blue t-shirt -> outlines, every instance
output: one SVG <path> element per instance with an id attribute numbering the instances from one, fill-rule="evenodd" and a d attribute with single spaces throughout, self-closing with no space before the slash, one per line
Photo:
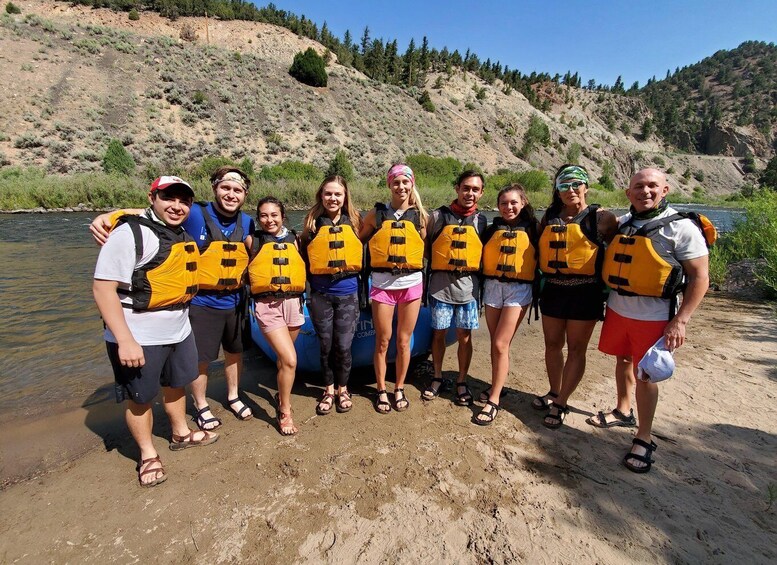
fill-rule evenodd
<path id="1" fill-rule="evenodd" d="M 187 219 L 182 225 L 184 229 L 195 241 L 202 252 L 207 239 L 207 230 L 203 213 L 207 212 L 225 236 L 230 236 L 235 230 L 237 226 L 237 216 L 228 217 L 218 213 L 211 201 L 204 206 L 194 204 Z M 240 302 L 242 289 L 229 292 L 209 291 L 201 291 L 192 299 L 192 304 L 223 310 L 235 308 Z M 239 214 L 242 219 L 243 241 L 254 232 L 254 220 L 246 213 Z"/>
<path id="2" fill-rule="evenodd" d="M 311 288 L 321 293 L 337 296 L 343 296 L 356 293 L 358 289 L 358 278 L 356 274 L 336 280 L 330 275 L 309 275 L 309 280 Z"/>

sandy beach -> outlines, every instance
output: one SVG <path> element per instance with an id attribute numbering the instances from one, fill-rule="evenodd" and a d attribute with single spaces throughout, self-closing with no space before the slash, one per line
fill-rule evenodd
<path id="1" fill-rule="evenodd" d="M 584 423 L 587 416 L 614 405 L 613 360 L 596 351 L 599 327 L 589 348 L 587 375 L 570 403 L 572 410 L 561 430 L 547 430 L 529 403 L 534 394 L 547 391 L 540 322 L 522 325 L 512 347 L 512 368 L 499 417 L 491 427 L 478 427 L 469 422 L 477 407 L 456 407 L 447 393 L 427 405 L 418 398 L 425 381 L 416 378 L 407 383 L 410 411 L 382 416 L 372 410 L 373 384 L 363 379 L 353 384 L 355 408 L 348 414 L 314 415 L 317 383 L 298 382 L 292 396 L 299 436 L 284 439 L 274 426 L 274 371 L 256 352 L 247 356 L 242 384 L 257 417 L 239 423 L 224 407 L 223 380 L 211 379 L 209 395 L 214 412 L 225 420 L 220 441 L 209 447 L 172 452 L 167 449 L 169 434 L 164 417 L 156 418 L 155 441 L 170 479 L 153 489 L 139 489 L 134 470 L 137 450 L 124 428 L 120 406 L 102 401 L 47 419 L 6 425 L 0 439 L 3 513 L 0 522 L 0 561 L 4 563 L 130 563 L 153 560 L 164 563 L 394 563 L 657 563 L 774 563 L 777 559 L 777 500 L 770 502 L 777 494 L 777 423 L 771 418 L 777 407 L 777 320 L 772 306 L 711 292 L 691 323 L 689 340 L 677 353 L 678 372 L 662 386 L 655 426 L 656 462 L 648 475 L 635 475 L 620 465 L 634 431 L 625 428 L 598 430 Z M 476 393 L 486 388 L 491 374 L 485 323 L 476 334 L 470 384 Z M 445 368 L 452 377 L 456 352 L 449 348 Z"/>

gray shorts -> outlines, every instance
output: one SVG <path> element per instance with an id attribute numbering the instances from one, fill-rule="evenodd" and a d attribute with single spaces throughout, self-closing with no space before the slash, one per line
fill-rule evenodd
<path id="1" fill-rule="evenodd" d="M 506 307 L 526 307 L 530 305 L 532 301 L 532 284 L 528 283 L 514 282 L 506 282 L 493 279 L 486 279 L 484 286 L 484 290 L 483 303 L 488 306 L 499 309 Z"/>
<path id="2" fill-rule="evenodd" d="M 136 368 L 126 367 L 120 363 L 118 353 L 118 343 L 106 342 L 109 359 L 113 368 L 115 379 L 115 388 L 117 404 L 129 399 L 141 405 L 149 403 L 158 395 L 161 387 L 182 388 L 198 378 L 197 351 L 193 334 L 190 335 L 178 344 L 142 346 L 145 362 L 143 367 Z"/>

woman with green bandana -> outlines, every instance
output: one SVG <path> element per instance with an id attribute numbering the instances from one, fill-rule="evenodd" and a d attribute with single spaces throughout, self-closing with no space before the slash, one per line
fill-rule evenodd
<path id="1" fill-rule="evenodd" d="M 545 360 L 549 383 L 549 392 L 534 399 L 531 407 L 547 413 L 542 423 L 549 428 L 561 427 L 568 412 L 567 402 L 584 375 L 586 363 L 586 352 L 595 324 L 603 315 L 605 296 L 600 276 L 605 244 L 613 238 L 617 227 L 617 220 L 614 214 L 586 201 L 589 184 L 589 174 L 582 166 L 565 164 L 557 172 L 554 179 L 553 201 L 540 222 L 539 265 L 542 275 L 540 306 L 545 344 Z M 562 353 L 567 344 L 567 359 Z"/>

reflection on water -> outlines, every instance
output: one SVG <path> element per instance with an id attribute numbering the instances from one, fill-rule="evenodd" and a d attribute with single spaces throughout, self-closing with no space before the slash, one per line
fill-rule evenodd
<path id="1" fill-rule="evenodd" d="M 88 232 L 88 225 L 95 214 L 87 213 L 11 215 L 0 214 L 0 349 L 3 358 L 0 367 L 0 423 L 21 416 L 30 417 L 49 411 L 54 407 L 70 408 L 112 397 L 112 378 L 102 339 L 102 324 L 92 298 L 91 285 L 93 270 L 98 251 Z M 688 207 L 708 214 L 723 232 L 731 228 L 732 211 Z M 304 214 L 300 212 L 289 212 L 289 225 L 299 230 Z"/>

